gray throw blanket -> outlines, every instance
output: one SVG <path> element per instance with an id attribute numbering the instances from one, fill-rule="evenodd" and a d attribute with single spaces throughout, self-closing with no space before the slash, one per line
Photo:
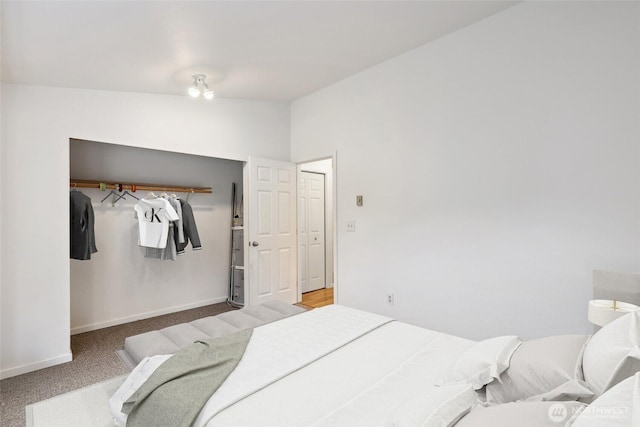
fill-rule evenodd
<path id="1" fill-rule="evenodd" d="M 190 427 L 210 397 L 236 367 L 243 355 L 252 334 L 252 329 L 221 337 L 196 342 L 180 350 L 156 369 L 147 380 L 122 406 L 122 412 L 128 415 L 126 427 L 162 427 Z"/>

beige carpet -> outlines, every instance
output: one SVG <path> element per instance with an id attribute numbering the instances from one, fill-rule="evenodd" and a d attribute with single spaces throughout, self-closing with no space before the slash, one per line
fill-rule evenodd
<path id="1" fill-rule="evenodd" d="M 182 323 L 232 310 L 233 308 L 224 303 L 204 307 L 166 315 L 72 336 L 71 345 L 74 361 L 0 381 L 0 426 L 5 427 L 25 427 L 25 406 L 93 384 L 126 374 L 128 371 L 115 352 L 123 347 L 124 339 L 129 336 Z"/>

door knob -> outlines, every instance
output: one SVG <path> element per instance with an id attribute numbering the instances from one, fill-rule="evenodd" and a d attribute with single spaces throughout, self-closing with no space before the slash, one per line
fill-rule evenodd
<path id="1" fill-rule="evenodd" d="M 259 243 L 256 241 L 254 241 L 250 244 L 255 247 L 259 246 Z"/>

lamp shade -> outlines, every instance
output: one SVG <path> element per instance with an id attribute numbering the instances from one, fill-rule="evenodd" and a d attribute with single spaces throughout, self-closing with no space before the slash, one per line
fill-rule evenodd
<path id="1" fill-rule="evenodd" d="M 214 98 L 214 92 L 210 89 L 206 88 L 203 93 L 204 98 L 208 100 L 210 100 Z"/>
<path id="2" fill-rule="evenodd" d="M 603 326 L 624 315 L 640 308 L 639 306 L 633 304 L 616 301 L 610 300 L 591 300 L 588 305 L 588 320 L 595 325 L 599 326 Z"/>
<path id="3" fill-rule="evenodd" d="M 195 98 L 199 96 L 200 95 L 200 91 L 198 87 L 194 85 L 195 86 L 191 86 L 188 90 L 188 92 L 190 96 Z"/>

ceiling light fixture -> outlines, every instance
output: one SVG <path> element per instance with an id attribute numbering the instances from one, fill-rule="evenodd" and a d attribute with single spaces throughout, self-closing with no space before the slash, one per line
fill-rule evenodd
<path id="1" fill-rule="evenodd" d="M 207 75 L 200 74 L 196 74 L 192 76 L 194 80 L 192 86 L 190 86 L 188 90 L 188 94 L 192 97 L 197 98 L 202 93 L 205 99 L 210 100 L 214 98 L 214 92 L 208 86 L 205 81 Z"/>

